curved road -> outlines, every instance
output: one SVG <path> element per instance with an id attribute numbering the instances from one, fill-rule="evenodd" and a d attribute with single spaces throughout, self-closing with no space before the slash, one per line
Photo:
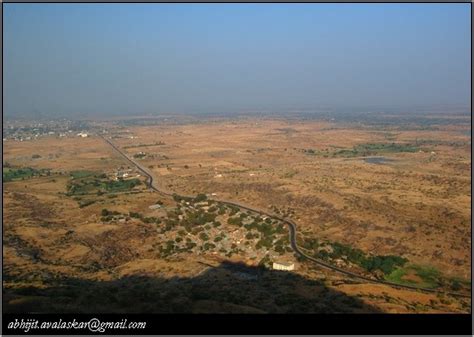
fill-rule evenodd
<path id="1" fill-rule="evenodd" d="M 262 214 L 278 220 L 288 225 L 289 229 L 290 244 L 295 253 L 317 264 L 326 268 L 343 274 L 352 277 L 372 283 L 376 283 L 390 286 L 399 289 L 406 289 L 432 293 L 443 293 L 450 296 L 471 298 L 471 295 L 458 293 L 438 291 L 433 289 L 423 288 L 407 285 L 403 285 L 383 280 L 375 279 L 365 276 L 357 274 L 330 264 L 308 255 L 299 248 L 296 241 L 296 225 L 292 220 L 284 218 L 267 211 L 250 207 L 233 201 L 214 199 L 209 199 L 221 203 L 234 206 L 253 212 Z M 136 167 L 146 176 L 148 180 L 147 185 L 153 190 L 164 195 L 169 196 L 177 195 L 181 197 L 185 197 L 194 198 L 194 196 L 186 195 L 179 195 L 175 193 L 162 190 L 159 189 L 159 187 L 154 185 L 154 180 L 152 174 L 140 164 L 129 157 L 111 141 L 101 135 L 98 135 L 106 142 L 120 155 L 126 160 Z"/>

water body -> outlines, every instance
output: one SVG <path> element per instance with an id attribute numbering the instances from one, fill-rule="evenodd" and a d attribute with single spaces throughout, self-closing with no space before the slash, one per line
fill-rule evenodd
<path id="1" fill-rule="evenodd" d="M 390 162 L 394 160 L 384 157 L 367 157 L 362 159 L 367 163 L 374 164 L 385 164 Z"/>

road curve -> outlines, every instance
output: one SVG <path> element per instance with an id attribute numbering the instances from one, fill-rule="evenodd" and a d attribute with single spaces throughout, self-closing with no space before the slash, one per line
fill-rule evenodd
<path id="1" fill-rule="evenodd" d="M 298 246 L 296 240 L 297 231 L 296 228 L 296 224 L 290 219 L 284 218 L 265 210 L 253 208 L 234 201 L 215 199 L 209 199 L 218 202 L 265 215 L 278 220 L 288 225 L 289 229 L 289 235 L 291 248 L 300 256 L 309 260 L 321 266 L 348 276 L 372 283 L 387 285 L 399 289 L 404 289 L 413 290 L 430 293 L 441 293 L 455 297 L 461 297 L 470 298 L 472 295 L 450 292 L 445 292 L 427 288 L 423 288 L 407 285 L 403 285 L 383 280 L 375 279 L 346 270 L 310 256 L 303 252 Z M 110 140 L 99 134 L 99 136 L 106 142 L 123 158 L 134 166 L 147 177 L 147 184 L 149 188 L 161 194 L 168 196 L 172 196 L 176 195 L 183 197 L 194 198 L 194 196 L 186 195 L 179 195 L 173 192 L 161 190 L 154 182 L 152 174 L 140 164 L 129 157 Z"/>

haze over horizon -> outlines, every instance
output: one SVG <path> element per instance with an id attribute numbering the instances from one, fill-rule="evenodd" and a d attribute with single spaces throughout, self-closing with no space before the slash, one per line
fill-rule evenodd
<path id="1" fill-rule="evenodd" d="M 92 115 L 140 115 L 160 113 L 206 113 L 239 111 L 307 109 L 317 107 L 382 107 L 405 106 L 470 106 L 471 81 L 471 24 L 469 4 L 122 4 L 4 4 L 4 117 L 31 115 L 56 115 L 76 117 Z"/>

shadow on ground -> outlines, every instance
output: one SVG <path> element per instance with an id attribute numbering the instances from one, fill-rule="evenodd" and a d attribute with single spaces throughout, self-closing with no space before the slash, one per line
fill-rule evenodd
<path id="1" fill-rule="evenodd" d="M 218 267 L 210 267 L 198 276 L 191 278 L 178 277 L 166 278 L 143 276 L 128 276 L 112 281 L 96 281 L 68 278 L 49 280 L 44 289 L 31 287 L 23 288 L 3 288 L 3 312 L 18 313 L 343 313 L 362 312 L 371 313 L 379 311 L 359 299 L 329 288 L 322 282 L 307 279 L 295 273 L 271 270 L 223 261 Z"/>

